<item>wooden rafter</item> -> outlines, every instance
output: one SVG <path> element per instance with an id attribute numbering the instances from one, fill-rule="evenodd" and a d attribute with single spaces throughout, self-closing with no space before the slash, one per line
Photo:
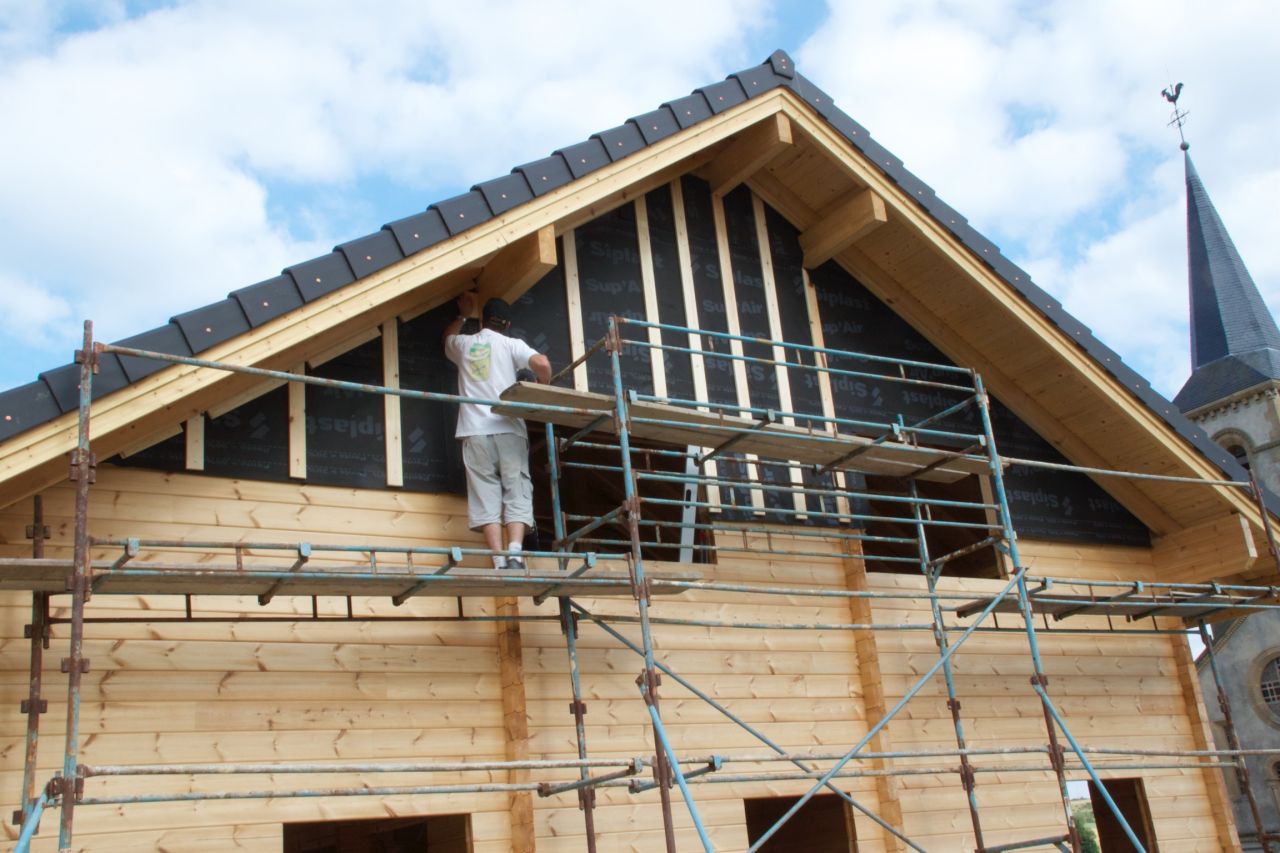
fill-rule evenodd
<path id="1" fill-rule="evenodd" d="M 489 298 L 500 298 L 511 304 L 557 265 L 554 226 L 547 225 L 523 237 L 504 248 L 485 266 L 476 279 L 476 286 L 482 303 Z"/>
<path id="2" fill-rule="evenodd" d="M 793 143 L 790 121 L 784 113 L 776 113 L 758 124 L 744 131 L 704 168 L 703 176 L 710 184 L 713 196 L 723 196 L 764 168 L 780 154 L 790 148 Z"/>
<path id="3" fill-rule="evenodd" d="M 887 217 L 884 199 L 870 188 L 855 192 L 838 203 L 820 219 L 801 232 L 799 240 L 804 253 L 803 264 L 806 269 L 814 269 L 886 222 Z"/>

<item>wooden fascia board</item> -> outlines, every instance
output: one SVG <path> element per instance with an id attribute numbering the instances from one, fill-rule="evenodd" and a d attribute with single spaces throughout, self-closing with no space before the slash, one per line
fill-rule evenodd
<path id="1" fill-rule="evenodd" d="M 243 366 L 282 362 L 282 354 L 296 349 L 301 342 L 368 318 L 383 306 L 393 309 L 388 316 L 424 303 L 421 295 L 413 292 L 459 268 L 481 264 L 490 255 L 549 225 L 561 230 L 618 206 L 671 178 L 710 147 L 800 102 L 778 89 L 737 106 L 457 236 L 425 250 L 200 354 L 200 358 Z M 123 442 L 112 438 L 141 418 L 164 411 L 177 423 L 197 413 L 181 402 L 226 374 L 211 368 L 175 364 L 94 403 L 90 414 L 99 459 L 113 454 Z M 76 444 L 77 412 L 70 412 L 0 444 L 0 506 L 5 506 L 60 480 L 62 459 Z M 442 301 L 456 294 L 442 294 Z"/>
<path id="2" fill-rule="evenodd" d="M 832 158 L 841 164 L 862 184 L 870 187 L 883 198 L 895 217 L 907 223 L 934 247 L 950 263 L 1009 312 L 1011 322 L 1027 329 L 1048 346 L 1055 355 L 1088 381 L 1089 385 L 1116 402 L 1127 417 L 1167 451 L 1172 470 L 1163 472 L 1212 480 L 1222 479 L 1222 474 L 1201 452 L 1176 433 L 1160 418 L 1038 310 L 1018 291 L 987 267 L 967 248 L 853 148 L 851 144 L 789 93 L 785 93 L 786 100 L 796 105 L 795 112 L 788 111 L 795 125 Z M 1234 511 L 1243 515 L 1254 525 L 1262 525 L 1258 508 L 1233 487 L 1207 485 L 1199 488 L 1214 491 Z"/>
<path id="3" fill-rule="evenodd" d="M 475 280 L 481 304 L 491 298 L 499 298 L 511 304 L 557 265 L 554 225 L 546 225 L 512 243 L 498 253 L 484 268 Z"/>

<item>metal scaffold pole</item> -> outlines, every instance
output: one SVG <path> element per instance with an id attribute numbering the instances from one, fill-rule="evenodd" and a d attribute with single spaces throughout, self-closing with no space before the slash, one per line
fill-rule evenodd
<path id="1" fill-rule="evenodd" d="M 665 844 L 668 853 L 674 853 L 676 845 L 670 790 L 670 769 L 662 730 L 656 723 L 660 720 L 658 686 L 660 682 L 655 663 L 649 615 L 649 589 L 644 570 L 640 534 L 639 502 L 632 465 L 627 416 L 627 404 L 624 391 L 620 359 L 621 337 L 616 316 L 610 320 L 608 339 L 606 346 L 611 361 L 615 411 L 614 416 L 620 451 L 624 492 L 625 516 L 631 541 L 629 568 L 631 573 L 632 589 L 638 610 L 644 666 L 638 681 L 644 701 L 653 710 L 655 751 L 654 771 L 661 801 Z"/>
<path id="2" fill-rule="evenodd" d="M 976 792 L 976 778 L 969 759 L 967 743 L 960 712 L 961 706 L 956 690 L 952 666 L 948 659 L 942 670 L 947 693 L 947 706 L 951 716 L 960 762 L 960 779 L 965 792 L 978 853 L 983 853 L 987 849 L 984 841 Z M 937 575 L 930 559 L 930 552 L 925 532 L 924 513 L 928 508 L 914 502 L 912 507 L 916 530 L 921 570 L 928 586 L 931 611 L 934 629 L 934 641 L 940 653 L 946 653 L 949 644 L 940 603 L 937 597 Z M 914 480 L 909 480 L 909 494 L 914 499 L 918 499 L 918 488 Z"/>
<path id="3" fill-rule="evenodd" d="M 89 544 L 88 521 L 89 487 L 95 477 L 96 463 L 90 447 L 90 413 L 93 377 L 99 361 L 94 346 L 92 321 L 86 321 L 84 325 L 83 348 L 75 354 L 80 367 L 77 447 L 71 458 L 71 478 L 75 484 L 75 503 L 73 571 L 65 583 L 72 599 L 69 647 L 69 656 L 62 661 L 61 669 L 68 674 L 68 689 L 65 751 L 61 782 L 60 851 L 71 850 L 75 804 L 81 793 L 82 780 L 78 776 L 80 705 L 82 676 L 89 663 L 83 653 L 85 605 L 89 594 Z"/>
<path id="4" fill-rule="evenodd" d="M 575 724 L 575 736 L 579 760 L 588 758 L 585 725 L 586 705 L 582 697 L 577 650 L 578 626 L 570 598 L 560 597 L 558 603 L 561 629 L 565 638 L 573 700 L 570 708 Z M 553 423 L 545 426 L 552 509 L 553 527 L 556 543 L 560 543 L 565 538 L 565 532 L 560 475 L 560 462 Z M 578 789 L 579 807 L 583 812 L 588 853 L 595 853 L 597 846 L 594 815 L 596 792 L 593 786 L 585 785 Z M 580 781 L 585 782 L 589 779 L 589 770 L 584 765 L 580 770 Z M 560 562 L 560 571 L 566 571 L 568 561 L 562 558 Z"/>
<path id="5" fill-rule="evenodd" d="M 977 849 L 986 853 L 1042 846 L 1081 851 L 1066 781 L 1087 774 L 1137 851 L 1143 845 L 1099 777 L 1099 771 L 1235 769 L 1248 791 L 1245 756 L 1280 755 L 1280 750 L 1246 750 L 1238 743 L 1211 646 L 1209 656 L 1228 727 L 1229 750 L 1153 750 L 1081 746 L 1049 695 L 1040 637 L 1098 633 L 1164 636 L 1179 633 L 1168 625 L 1113 625 L 1112 613 L 1131 620 L 1156 612 L 1180 614 L 1206 637 L 1209 614 L 1278 610 L 1275 587 L 1031 577 L 1021 561 L 1003 475 L 1006 463 L 996 448 L 989 398 L 977 373 L 960 368 L 797 346 L 824 357 L 811 369 L 876 381 L 899 382 L 940 395 L 936 413 L 914 424 L 873 422 L 635 394 L 624 383 L 623 347 L 637 346 L 651 355 L 665 349 L 732 361 L 742 355 L 624 340 L 625 325 L 656 326 L 612 317 L 607 335 L 584 354 L 609 359 L 613 394 L 568 396 L 569 403 L 482 401 L 545 420 L 555 546 L 525 555 L 553 562 L 559 571 L 484 575 L 538 604 L 556 598 L 560 612 L 480 614 L 452 616 L 407 616 L 403 619 L 556 621 L 566 639 L 577 757 L 534 761 L 374 762 L 97 766 L 81 762 L 79 727 L 86 624 L 182 620 L 177 615 L 85 617 L 91 593 L 149 594 L 178 579 L 229 577 L 255 586 L 260 605 L 277 596 L 305 594 L 289 584 L 341 583 L 400 604 L 416 595 L 439 595 L 457 580 L 480 584 L 461 561 L 494 552 L 468 547 L 90 538 L 87 505 L 96 462 L 90 449 L 90 407 L 97 352 L 109 352 L 357 391 L 445 402 L 476 402 L 451 395 L 345 382 L 102 345 L 95 347 L 89 322 L 80 353 L 79 428 L 71 475 L 75 488 L 74 557 L 44 560 L 43 504 L 36 498 L 29 570 L 42 576 L 32 600 L 30 691 L 23 708 L 29 726 L 17 849 L 25 852 L 44 808 L 62 807 L 58 849 L 71 850 L 74 814 L 79 808 L 140 803 L 533 791 L 545 798 L 576 791 L 590 853 L 596 849 L 596 793 L 601 787 L 638 794 L 658 788 L 666 850 L 677 846 L 671 788 L 678 785 L 703 850 L 713 849 L 692 794 L 695 785 L 812 785 L 769 829 L 752 835 L 750 850 L 759 850 L 818 793 L 831 792 L 910 850 L 925 849 L 849 793 L 847 780 L 894 776 L 962 779 Z M 654 625 L 714 631 L 870 631 L 931 633 L 938 652 L 852 747 L 800 752 L 714 690 L 701 689 L 655 656 Z M 972 746 L 960 713 L 954 657 L 975 633 L 1024 637 L 1049 742 L 1027 746 Z M 588 759 L 586 703 L 578 646 L 581 628 L 599 631 L 642 659 L 637 683 L 653 738 L 653 757 Z M 828 546 L 854 542 L 864 566 L 923 572 L 925 583 L 874 589 L 742 579 L 647 572 L 663 554 L 735 555 L 762 550 L 791 567 L 832 557 Z M 1055 778 L 1068 831 L 1060 836 L 986 845 L 994 820 L 978 808 L 977 774 L 1027 774 L 1046 781 Z M 45 710 L 39 671 L 50 626 L 66 623 L 70 633 L 66 750 L 60 775 L 38 793 L 34 776 L 39 715 Z M 660 711 L 659 686 L 664 675 L 769 750 L 678 755 Z M 872 753 L 863 749 L 941 674 L 957 747 Z M 689 460 L 688 446 L 704 448 L 704 461 L 732 448 L 770 471 L 884 470 L 883 465 L 906 486 L 891 493 L 792 476 L 753 477 L 670 467 L 672 460 Z M 442 779 L 439 784 L 298 788 L 280 784 L 275 774 L 492 773 L 506 770 L 546 773 L 552 778 L 508 783 Z M 111 776 L 222 776 L 253 773 L 272 777 L 261 789 L 220 791 L 179 788 L 84 796 L 84 781 Z M 945 564 L 989 547 L 1007 553 L 1013 570 L 999 591 L 974 601 L 964 589 L 939 591 Z M 622 505 L 586 517 L 566 513 L 564 471 L 573 467 L 622 477 Z M 837 603 L 854 597 L 900 609 L 930 608 L 932 618 L 881 619 L 869 609 L 853 618 L 793 615 L 789 600 Z M 653 611 L 653 595 L 695 591 L 748 597 L 752 610 L 693 614 Z M 977 501 L 940 497 L 917 480 L 935 479 L 943 465 L 959 476 L 989 475 L 994 496 Z M 751 501 L 744 517 L 714 515 L 717 503 L 698 496 L 702 490 L 736 489 L 769 499 Z M 1246 484 L 1011 460 L 1080 473 L 1221 486 Z M 571 597 L 600 595 L 634 599 L 636 613 L 594 614 Z M 969 405 L 977 408 L 982 430 L 957 433 L 946 424 Z M 302 620 L 276 614 L 193 617 L 188 595 L 186 621 Z M 935 530 L 969 543 L 936 558 L 930 552 Z M 794 454 L 819 442 L 847 441 L 820 461 Z M 1109 619 L 1059 629 L 1047 620 L 1106 613 Z M 867 359 L 875 368 L 832 368 L 828 355 Z M 49 595 L 65 588 L 71 607 L 50 618 Z M 187 562 L 164 562 L 148 550 L 201 552 Z M 935 762 L 867 767 L 864 760 L 938 758 Z M 627 572 L 595 572 L 597 558 L 627 563 Z M 90 549 L 123 548 L 118 558 L 90 561 Z M 789 601 L 774 613 L 753 603 L 770 597 Z M 403 572 L 388 570 L 380 554 L 408 563 Z M 1264 850 L 1271 852 L 1254 801 L 1250 800 Z M 394 618 L 353 613 L 349 591 L 346 620 Z M 997 614 L 1014 612 L 1022 624 L 1000 626 Z M 998 522 L 965 520 L 978 511 L 998 514 Z M 834 532 L 825 524 L 860 524 L 859 532 Z M 618 465 L 598 463 L 601 450 L 618 453 Z M 937 382 L 932 370 L 973 383 Z M 613 431 L 616 442 L 596 444 L 592 436 Z M 609 553 L 590 551 L 593 542 L 619 546 Z M 759 343 L 753 339 L 709 332 L 708 337 Z M 569 438 L 558 440 L 553 423 L 567 425 Z M 570 446 L 587 455 L 562 459 Z M 687 449 L 652 449 L 646 441 Z"/>
<path id="6" fill-rule="evenodd" d="M 35 780 L 39 736 L 40 716 L 48 711 L 47 701 L 43 696 L 43 654 L 50 640 L 49 593 L 34 592 L 32 596 L 32 614 L 30 624 L 26 627 L 30 642 L 29 683 L 28 698 L 21 702 L 20 711 L 27 716 L 26 741 L 20 809 L 14 812 L 13 822 L 19 826 L 27 819 L 35 805 Z M 43 499 L 39 494 L 33 498 L 33 522 L 28 528 L 28 536 L 32 541 L 32 559 L 43 559 L 45 555 L 44 543 L 49 536 L 49 528 L 44 524 Z"/>

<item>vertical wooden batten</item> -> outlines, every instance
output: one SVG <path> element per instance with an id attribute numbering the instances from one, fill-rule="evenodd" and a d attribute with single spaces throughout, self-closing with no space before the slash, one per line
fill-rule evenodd
<path id="1" fill-rule="evenodd" d="M 585 337 L 583 321 L 575 233 L 574 229 L 567 229 L 562 238 L 563 243 L 566 296 L 568 311 L 571 356 L 574 361 L 582 357 L 585 350 Z M 578 364 L 573 373 L 573 384 L 576 389 L 585 391 L 589 389 L 587 371 L 585 364 Z"/>
<path id="2" fill-rule="evenodd" d="M 691 254 L 681 180 L 675 179 L 670 185 L 681 282 L 687 327 L 693 329 L 699 328 L 697 299 L 694 290 Z M 699 400 L 708 400 L 707 384 L 703 357 L 697 351 L 689 356 L 695 397 Z M 701 336 L 691 332 L 688 336 L 689 349 L 700 350 L 702 346 Z"/>
<path id="3" fill-rule="evenodd" d="M 712 195 L 711 204 L 725 305 L 726 322 L 730 335 L 741 336 L 741 329 L 731 253 L 729 244 L 723 197 Z M 730 353 L 735 356 L 732 365 L 737 395 L 737 405 L 751 407 L 751 398 L 742 342 L 738 340 L 730 340 Z M 757 457 L 753 454 L 746 454 L 747 477 L 753 481 L 761 481 Z M 751 503 L 756 510 L 763 511 L 765 504 L 764 495 L 759 489 L 752 489 L 750 493 Z"/>
<path id="4" fill-rule="evenodd" d="M 185 466 L 187 470 L 203 471 L 205 466 L 205 415 L 201 413 L 185 421 Z"/>
<path id="5" fill-rule="evenodd" d="M 401 423 L 401 397 L 388 394 L 383 396 L 385 425 L 384 430 L 386 450 L 386 477 L 388 487 L 400 487 L 404 486 Z M 398 327 L 398 321 L 393 317 L 382 325 L 383 384 L 389 388 L 400 389 Z"/>
<path id="6" fill-rule="evenodd" d="M 510 761 L 526 761 L 529 757 L 529 721 L 526 697 L 522 639 L 519 621 L 512 620 L 496 622 L 504 733 L 506 740 L 506 759 Z M 515 853 L 533 853 L 536 848 L 532 795 L 530 791 L 517 791 L 510 794 L 511 850 Z M 498 616 L 513 617 L 519 616 L 519 599 L 511 597 L 495 599 Z M 508 781 L 512 783 L 528 782 L 530 778 L 529 770 L 509 770 Z"/>
<path id="7" fill-rule="evenodd" d="M 641 195 L 635 201 L 636 222 L 642 284 L 647 322 L 660 322 L 646 199 Z M 663 350 L 657 349 L 661 344 L 661 331 L 655 328 L 647 329 L 649 342 L 656 348 L 651 351 L 650 361 L 652 370 L 654 392 L 655 396 L 667 397 L 666 368 L 667 359 Z"/>
<path id="8" fill-rule="evenodd" d="M 857 675 L 862 694 L 867 728 L 872 727 L 886 715 L 888 702 L 885 693 L 875 632 L 869 628 L 853 631 L 855 647 Z M 876 778 L 879 817 L 900 831 L 905 827 L 901 799 L 901 781 L 897 776 L 883 775 Z M 843 539 L 841 545 L 847 588 L 853 591 L 867 591 L 869 587 L 860 541 Z M 849 598 L 851 621 L 856 624 L 869 625 L 876 622 L 870 598 Z M 884 753 L 893 750 L 887 726 L 868 743 L 869 751 Z M 903 842 L 880 826 L 885 851 L 906 851 Z M 893 759 L 880 758 L 870 762 L 875 769 L 885 771 L 893 770 Z"/>
<path id="9" fill-rule="evenodd" d="M 751 196 L 769 327 L 771 338 L 777 342 L 784 339 L 778 302 L 774 269 L 764 206 L 760 197 L 752 191 Z M 772 354 L 781 410 L 795 411 L 789 380 L 789 371 L 782 363 L 793 360 L 792 353 L 783 347 L 774 345 Z M 803 487 L 803 478 L 800 470 L 792 465 L 788 471 L 790 482 L 796 487 Z M 793 496 L 793 505 L 797 511 L 803 513 L 807 507 L 805 494 L 797 492 Z M 783 419 L 786 424 L 795 426 L 795 418 L 788 416 Z"/>
<path id="10" fill-rule="evenodd" d="M 700 327 L 697 299 L 694 289 L 691 252 L 681 179 L 677 178 L 671 182 L 673 213 L 687 328 L 696 329 Z M 690 366 L 695 396 L 698 401 L 709 400 L 704 358 L 699 353 L 703 345 L 702 337 L 692 332 L 688 336 L 690 349 L 695 351 L 690 355 Z M 707 502 L 713 507 L 720 506 L 720 492 L 717 486 L 709 485 L 705 487 Z M 709 461 L 703 468 L 709 477 L 713 478 L 718 474 L 715 461 Z"/>
<path id="11" fill-rule="evenodd" d="M 802 269 L 801 273 L 813 344 L 820 350 L 826 349 L 825 337 L 816 290 L 806 269 Z M 826 352 L 816 352 L 815 363 L 819 369 L 817 374 L 820 398 L 824 417 L 835 418 L 834 394 L 830 376 L 826 369 L 829 365 Z M 850 512 L 849 498 L 840 497 L 837 501 L 837 511 L 844 515 Z M 848 482 L 843 472 L 835 472 L 836 481 L 840 488 L 847 489 Z M 839 431 L 832 423 L 828 428 L 835 433 Z"/>
<path id="12" fill-rule="evenodd" d="M 289 439 L 289 476 L 298 479 L 306 479 L 307 473 L 306 406 L 306 384 L 298 382 L 288 382 Z M 305 364 L 299 364 L 290 372 L 301 375 L 305 374 L 306 369 Z"/>

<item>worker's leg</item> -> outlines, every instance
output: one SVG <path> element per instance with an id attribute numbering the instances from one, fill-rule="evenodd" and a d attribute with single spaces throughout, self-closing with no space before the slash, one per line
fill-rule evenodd
<path id="1" fill-rule="evenodd" d="M 500 475 L 502 486 L 502 510 L 508 536 L 507 549 L 517 555 L 522 549 L 525 530 L 533 526 L 532 500 L 532 481 L 529 473 L 528 442 L 525 437 L 514 434 L 493 436 L 498 449 Z"/>
<path id="2" fill-rule="evenodd" d="M 502 539 L 503 486 L 499 468 L 499 456 L 493 436 L 470 436 L 462 439 L 462 455 L 467 478 L 468 492 L 468 513 L 469 529 L 483 532 L 488 547 L 493 551 L 504 551 Z M 494 556 L 493 560 L 495 568 L 505 568 L 506 557 Z"/>

